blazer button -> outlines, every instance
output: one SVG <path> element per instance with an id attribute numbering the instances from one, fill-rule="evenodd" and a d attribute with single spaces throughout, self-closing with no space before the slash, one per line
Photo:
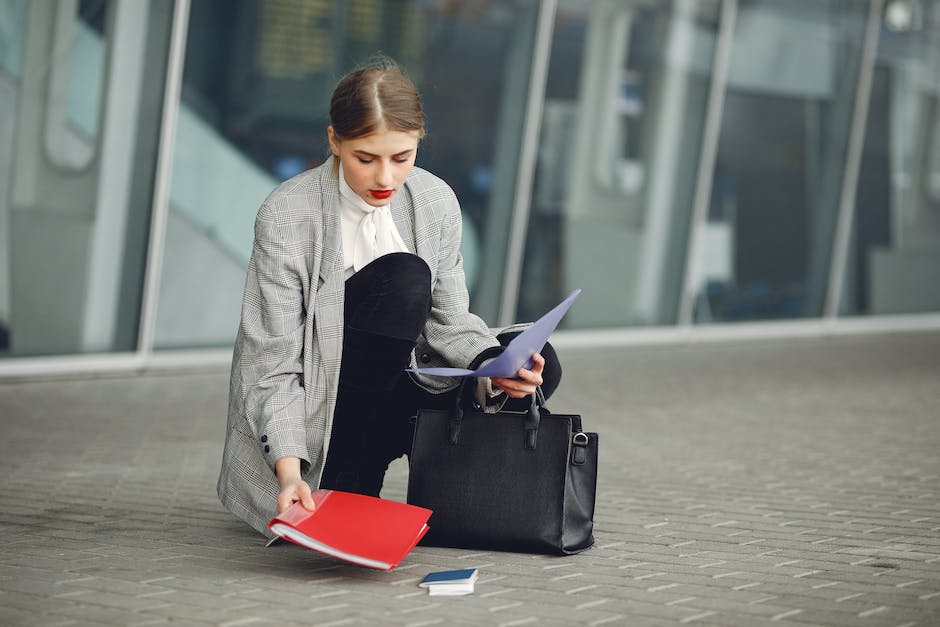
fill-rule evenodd
<path id="1" fill-rule="evenodd" d="M 424 363 L 429 363 L 431 360 L 431 356 L 427 353 L 423 353 L 421 356 L 421 361 Z"/>
<path id="2" fill-rule="evenodd" d="M 260 437 L 262 443 L 266 443 L 268 441 L 268 437 L 266 435 L 262 435 L 261 438 Z"/>
<path id="3" fill-rule="evenodd" d="M 269 453 L 270 451 L 270 447 L 269 445 L 265 445 L 264 450 L 265 453 Z"/>

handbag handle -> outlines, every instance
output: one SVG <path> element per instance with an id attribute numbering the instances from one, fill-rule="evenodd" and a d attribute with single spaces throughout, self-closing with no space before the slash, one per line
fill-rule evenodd
<path id="1" fill-rule="evenodd" d="M 527 411 L 524 423 L 524 445 L 526 450 L 536 450 L 537 440 L 542 410 L 548 410 L 544 407 L 545 399 L 540 385 L 531 396 L 531 403 Z M 448 423 L 448 440 L 450 445 L 456 445 L 459 441 L 459 435 L 464 413 L 463 401 L 466 394 L 469 380 L 477 380 L 468 376 L 461 382 L 456 399 L 455 405 Z"/>

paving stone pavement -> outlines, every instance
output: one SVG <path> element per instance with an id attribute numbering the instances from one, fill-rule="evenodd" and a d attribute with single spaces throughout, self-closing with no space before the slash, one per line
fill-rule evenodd
<path id="1" fill-rule="evenodd" d="M 566 371 L 562 387 L 550 404 L 556 411 L 578 411 L 601 438 L 595 547 L 573 558 L 419 547 L 394 571 L 387 573 L 349 566 L 292 545 L 266 549 L 258 536 L 222 509 L 213 493 L 225 423 L 226 373 L 219 369 L 121 376 L 0 382 L 0 625 L 530 625 L 939 625 L 940 614 L 940 333 L 919 333 L 560 351 Z M 433 599 L 415 585 L 428 571 L 476 566 L 481 574 L 474 596 Z M 407 465 L 395 462 L 383 496 L 404 499 Z"/>

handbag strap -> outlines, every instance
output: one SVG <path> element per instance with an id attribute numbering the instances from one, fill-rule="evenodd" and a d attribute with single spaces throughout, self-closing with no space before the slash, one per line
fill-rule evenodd
<path id="1" fill-rule="evenodd" d="M 526 413 L 526 417 L 524 421 L 524 445 L 527 450 L 536 450 L 537 440 L 542 411 L 549 412 L 544 405 L 545 398 L 540 385 L 531 396 L 531 403 Z M 450 414 L 450 419 L 448 423 L 448 440 L 451 445 L 456 445 L 459 441 L 459 436 L 463 418 L 465 397 L 471 380 L 475 383 L 476 379 L 472 377 L 466 377 L 460 384 L 454 407 Z M 492 415 L 498 419 L 499 413 Z"/>
<path id="2" fill-rule="evenodd" d="M 475 409 L 483 409 L 475 401 L 473 394 L 477 379 L 476 377 L 463 377 L 460 382 L 455 400 L 454 412 L 462 412 L 464 406 L 472 407 Z M 533 396 L 533 400 L 537 407 L 538 413 L 552 413 L 547 406 L 547 401 L 541 386 L 538 386 Z M 473 363 L 470 367 L 475 367 Z"/>

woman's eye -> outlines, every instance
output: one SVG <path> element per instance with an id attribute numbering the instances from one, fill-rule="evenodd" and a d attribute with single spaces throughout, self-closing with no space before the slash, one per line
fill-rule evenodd
<path id="1" fill-rule="evenodd" d="M 366 164 L 370 163 L 373 161 L 370 159 L 366 159 L 361 157 L 357 157 L 357 158 L 361 163 Z"/>

